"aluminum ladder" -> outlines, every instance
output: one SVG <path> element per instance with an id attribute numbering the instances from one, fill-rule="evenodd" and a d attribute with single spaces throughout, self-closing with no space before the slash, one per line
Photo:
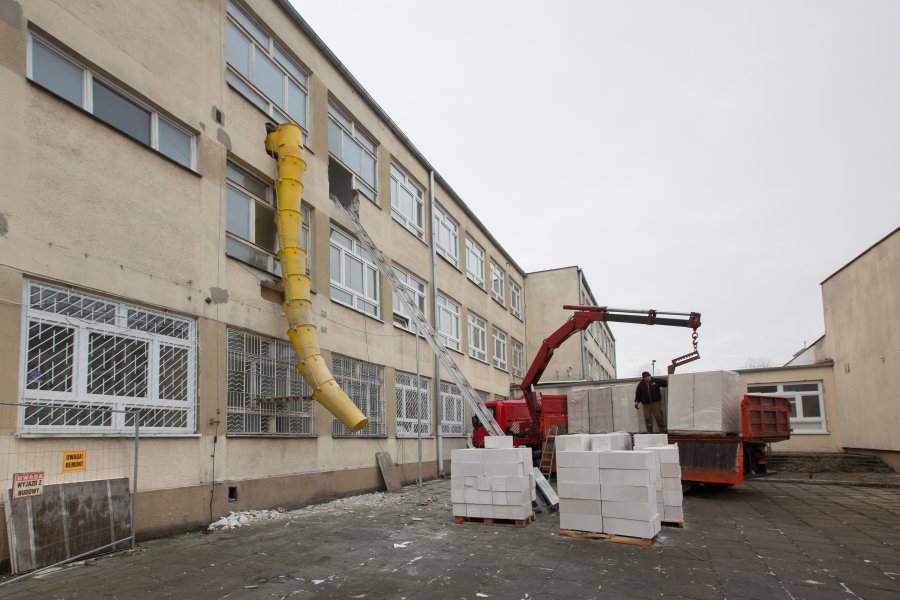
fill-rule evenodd
<path id="1" fill-rule="evenodd" d="M 549 428 L 548 433 L 543 444 L 539 466 L 540 471 L 545 474 L 549 478 L 551 474 L 555 460 L 555 439 L 558 434 L 559 428 L 556 424 Z"/>
<path id="2" fill-rule="evenodd" d="M 468 381 L 422 312 L 418 307 L 410 293 L 397 277 L 392 268 L 366 231 L 358 218 L 359 192 L 354 192 L 351 206 L 346 206 L 335 196 L 331 194 L 331 199 L 340 209 L 351 225 L 358 240 L 373 259 L 381 274 L 388 279 L 394 292 L 412 315 L 419 331 L 427 341 L 442 365 L 459 388 L 473 412 L 488 431 L 489 435 L 498 436 L 506 435 L 495 420 L 491 412 L 485 407 L 477 393 Z"/>

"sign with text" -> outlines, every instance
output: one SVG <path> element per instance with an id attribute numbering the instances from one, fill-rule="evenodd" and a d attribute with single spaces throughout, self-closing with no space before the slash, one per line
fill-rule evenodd
<path id="1" fill-rule="evenodd" d="M 15 473 L 13 479 L 12 498 L 42 495 L 43 487 L 44 471 L 38 472 Z"/>
<path id="2" fill-rule="evenodd" d="M 62 468 L 63 472 L 78 471 L 82 471 L 86 470 L 86 450 L 70 450 L 68 451 L 64 451 Z"/>

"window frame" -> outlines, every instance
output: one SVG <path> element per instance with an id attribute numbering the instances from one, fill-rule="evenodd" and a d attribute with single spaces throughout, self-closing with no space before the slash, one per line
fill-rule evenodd
<path id="1" fill-rule="evenodd" d="M 134 435 L 133 419 L 129 425 L 127 411 L 135 411 L 183 413 L 185 426 L 155 426 L 141 422 L 140 435 L 192 435 L 196 433 L 199 410 L 198 351 L 198 329 L 196 320 L 142 305 L 100 296 L 77 289 L 26 279 L 23 286 L 22 337 L 20 357 L 19 398 L 24 405 L 18 408 L 17 433 L 26 436 L 44 436 L 56 434 L 98 434 L 104 436 Z M 92 340 L 94 336 L 146 345 L 146 374 L 144 378 L 145 396 L 90 392 L 92 368 Z M 40 371 L 44 361 L 32 368 L 32 338 L 30 331 L 35 324 L 71 330 L 71 348 L 66 353 L 69 364 L 65 369 L 66 389 L 49 389 L 31 386 L 37 370 L 41 379 L 47 371 Z M 28 424 L 26 412 L 34 406 L 36 413 L 52 414 L 73 411 L 77 414 L 80 407 L 89 413 L 110 410 L 109 424 Z M 163 371 L 163 349 L 174 349 L 186 352 L 184 363 L 184 399 L 162 398 L 163 387 L 170 376 Z M 170 321 L 185 333 L 181 336 L 173 336 L 140 328 L 142 317 L 146 324 Z M 33 305 L 36 293 L 39 299 L 49 297 L 62 298 L 60 302 L 54 301 L 53 306 L 62 306 L 60 311 Z M 92 318 L 81 315 L 66 314 L 65 310 L 74 306 L 81 310 L 89 306 L 92 314 L 100 314 L 102 318 Z M 113 364 L 105 360 L 96 378 L 101 378 L 118 365 L 113 354 Z M 125 366 L 132 368 L 138 363 L 128 358 Z M 135 383 L 130 381 L 121 384 L 133 390 Z M 53 376 L 56 365 L 51 365 L 49 373 Z M 52 356 L 57 356 L 60 351 L 54 350 Z"/>
<path id="2" fill-rule="evenodd" d="M 508 355 L 509 335 L 504 331 L 494 326 L 492 329 L 493 364 L 493 366 L 503 371 L 508 371 Z"/>
<path id="3" fill-rule="evenodd" d="M 427 319 L 428 315 L 427 304 L 427 292 L 428 288 L 427 283 L 397 264 L 391 264 L 395 274 L 413 298 L 418 299 L 418 306 Z M 393 310 L 394 326 L 416 335 L 417 329 L 413 316 L 409 314 L 405 305 L 396 291 L 392 289 L 393 303 Z M 421 288 L 421 290 L 413 288 L 409 282 L 411 280 Z M 397 322 L 399 317 L 402 322 Z M 405 325 L 402 320 L 406 321 Z"/>
<path id="4" fill-rule="evenodd" d="M 467 311 L 467 325 L 469 356 L 481 362 L 488 364 L 487 344 L 488 334 L 487 336 L 488 326 L 487 321 L 472 311 Z M 480 337 L 481 346 L 477 345 L 476 342 Z"/>
<path id="5" fill-rule="evenodd" d="M 332 373 L 336 382 L 345 392 L 351 400 L 369 420 L 366 426 L 356 432 L 352 432 L 335 417 L 332 421 L 331 433 L 333 438 L 348 438 L 359 437 L 380 438 L 387 437 L 384 367 L 380 365 L 338 354 L 332 354 Z M 355 393 L 361 389 L 368 394 L 375 392 L 376 398 L 362 398 Z M 345 374 L 345 367 L 350 371 L 349 375 Z M 374 374 L 374 378 L 368 376 Z"/>
<path id="6" fill-rule="evenodd" d="M 356 121 L 352 118 L 329 97 L 328 104 L 328 140 L 329 156 L 335 159 L 351 176 L 353 189 L 358 191 L 378 206 L 378 159 L 377 154 L 378 144 L 376 140 L 360 127 Z M 357 171 L 344 159 L 344 133 L 359 147 L 361 162 L 363 156 L 367 155 L 373 162 L 373 179 L 371 183 L 366 180 L 364 174 Z M 336 154 L 332 145 L 334 129 L 335 127 L 341 135 L 338 140 L 340 144 L 340 155 Z"/>
<path id="7" fill-rule="evenodd" d="M 71 105 L 75 106 L 126 137 L 190 171 L 197 172 L 197 141 L 195 133 L 172 118 L 163 114 L 123 86 L 95 72 L 70 52 L 44 37 L 28 30 L 27 37 L 27 55 L 26 76 L 29 81 Z M 34 48 L 35 43 L 81 71 L 81 97 L 78 104 L 46 86 L 35 79 Z M 94 103 L 94 83 L 98 83 L 120 99 L 149 114 L 149 142 L 139 139 L 115 124 L 96 114 Z M 188 138 L 189 146 L 188 165 L 160 149 L 160 121 Z"/>
<path id="8" fill-rule="evenodd" d="M 486 253 L 483 247 L 481 246 L 470 237 L 466 235 L 466 274 L 468 279 L 483 290 L 485 289 L 485 279 Z M 472 270 L 472 265 L 473 259 L 476 263 L 480 263 L 479 273 Z"/>
<path id="9" fill-rule="evenodd" d="M 510 336 L 511 371 L 512 376 L 517 379 L 522 380 L 525 374 L 525 351 L 524 344 L 515 338 Z"/>
<path id="10" fill-rule="evenodd" d="M 313 390 L 295 368 L 296 356 L 290 342 L 230 327 L 226 328 L 226 350 L 227 358 L 226 381 L 226 437 L 316 437 L 316 413 L 315 402 L 310 399 Z M 300 398 L 279 404 L 261 403 L 257 399 L 268 397 L 290 397 Z M 261 394 L 265 380 L 275 387 L 275 395 L 269 396 Z M 268 356 L 263 355 L 262 348 L 268 349 Z M 241 342 L 239 350 L 237 344 L 239 337 Z"/>
<path id="11" fill-rule="evenodd" d="M 435 252 L 446 260 L 457 269 L 459 269 L 459 224 L 440 206 L 436 203 L 432 204 L 433 241 Z M 441 242 L 440 237 L 442 231 L 446 231 L 451 245 L 447 247 Z"/>
<path id="12" fill-rule="evenodd" d="M 824 400 L 824 382 L 820 380 L 809 380 L 803 381 L 773 382 L 748 384 L 747 393 L 753 395 L 768 395 L 789 398 L 793 414 L 789 417 L 792 428 L 792 435 L 821 434 L 828 434 L 826 411 Z M 810 396 L 817 396 L 820 416 L 816 417 L 804 417 L 803 399 Z M 800 385 L 816 385 L 818 390 L 786 390 L 785 386 L 798 386 Z M 775 391 L 752 391 L 751 388 L 767 387 L 775 386 Z"/>
<path id="13" fill-rule="evenodd" d="M 291 122 L 301 127 L 305 143 L 308 133 L 310 104 L 309 81 L 310 73 L 293 59 L 268 31 L 235 2 L 228 0 L 226 4 L 226 45 L 225 50 L 226 80 L 230 86 L 270 117 L 280 122 Z M 282 96 L 281 103 L 267 94 L 254 83 L 257 63 L 257 52 L 262 52 L 265 58 L 272 62 L 282 75 Z M 228 56 L 228 25 L 237 28 L 238 33 L 244 36 L 249 44 L 248 71 L 246 75 L 230 62 Z M 302 122 L 290 113 L 290 87 L 293 83 L 302 93 L 304 100 L 302 115 Z M 256 28 L 259 35 L 264 36 L 266 40 L 261 40 L 247 28 L 251 25 Z M 235 12 L 241 16 L 246 22 L 236 16 Z"/>
<path id="14" fill-rule="evenodd" d="M 437 299 L 436 333 L 447 348 L 458 352 L 462 352 L 461 329 L 460 323 L 461 313 L 461 308 L 459 304 L 439 291 Z M 444 330 L 444 318 L 451 318 L 450 326 L 451 330 L 448 332 Z M 454 326 L 454 321 L 456 337 L 452 337 Z"/>
<path id="15" fill-rule="evenodd" d="M 421 240 L 425 241 L 425 231 L 426 213 L 424 195 L 424 189 L 403 169 L 392 161 L 391 165 L 391 217 L 411 233 Z M 405 215 L 400 204 L 399 195 L 401 187 L 408 192 L 412 198 L 413 205 L 412 209 L 413 215 Z M 416 222 L 415 215 L 417 206 L 422 222 Z"/>
<path id="16" fill-rule="evenodd" d="M 418 437 L 418 430 L 419 415 L 410 415 L 408 409 L 410 408 L 406 401 L 407 392 L 415 396 L 416 392 L 415 384 L 416 374 L 395 370 L 396 412 L 396 437 L 401 438 Z M 421 435 L 428 438 L 433 436 L 432 424 L 431 379 L 420 374 L 419 401 L 417 405 L 423 408 Z"/>
<path id="17" fill-rule="evenodd" d="M 465 406 L 461 390 L 456 384 L 441 379 L 439 386 L 440 431 L 442 437 L 466 437 L 465 412 Z"/>
<path id="18" fill-rule="evenodd" d="M 508 282 L 509 294 L 509 306 L 511 314 L 515 317 L 521 320 L 522 318 L 522 289 L 520 285 L 510 278 Z"/>
<path id="19" fill-rule="evenodd" d="M 492 259 L 490 263 L 491 289 L 491 297 L 496 301 L 505 307 L 505 271 Z"/>
<path id="20" fill-rule="evenodd" d="M 374 261 L 368 257 L 366 251 L 353 236 L 332 225 L 329 237 L 329 261 L 333 263 L 331 254 L 334 249 L 338 250 L 340 257 L 338 266 L 342 280 L 338 281 L 333 280 L 334 264 L 330 265 L 329 274 L 331 293 L 329 294 L 332 301 L 352 309 L 365 315 L 380 320 L 381 318 L 381 284 L 380 273 Z M 345 268 L 347 256 L 362 263 L 363 273 L 362 279 L 363 291 L 359 292 L 345 284 L 347 277 Z M 334 241 L 334 237 L 335 232 L 351 241 L 351 249 Z M 375 274 L 374 297 L 366 294 L 369 290 L 369 280 L 367 276 L 370 271 Z M 340 292 L 351 296 L 350 302 L 335 297 L 334 293 L 335 287 Z M 370 305 L 374 306 L 374 315 L 359 306 L 359 304 L 366 306 Z"/>

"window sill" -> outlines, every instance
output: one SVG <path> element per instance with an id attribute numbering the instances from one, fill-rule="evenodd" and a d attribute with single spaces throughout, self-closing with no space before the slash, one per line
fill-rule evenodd
<path id="1" fill-rule="evenodd" d="M 490 364 L 486 359 L 482 359 L 471 355 L 470 353 L 468 357 L 478 362 L 488 365 L 490 365 Z"/>
<path id="2" fill-rule="evenodd" d="M 15 437 L 21 439 L 62 438 L 134 438 L 134 433 L 133 432 L 111 432 L 107 433 L 91 432 L 86 432 L 82 433 L 76 432 L 46 433 L 30 433 L 16 432 Z M 141 431 L 139 435 L 140 438 L 202 438 L 202 434 L 193 432 L 189 433 L 157 433 Z"/>
<path id="3" fill-rule="evenodd" d="M 461 269 L 458 262 L 454 263 L 451 259 L 446 256 L 435 246 L 435 250 L 437 255 L 441 257 L 444 261 L 460 273 L 462 273 Z"/>
<path id="4" fill-rule="evenodd" d="M 318 434 L 287 434 L 245 433 L 237 433 L 229 432 L 224 435 L 228 438 L 247 438 L 256 439 L 260 438 L 273 439 L 289 439 L 293 440 L 300 439 L 309 439 L 314 440 L 318 438 Z"/>
<path id="5" fill-rule="evenodd" d="M 374 316 L 353 306 L 349 305 L 334 298 L 330 297 L 331 301 L 336 304 L 358 313 L 368 318 L 370 318 L 380 323 L 384 323 L 380 316 Z"/>
<path id="6" fill-rule="evenodd" d="M 408 226 L 395 215 L 392 210 L 392 220 L 415 238 L 421 242 L 428 248 L 428 245 L 424 238 L 425 238 L 424 232 L 420 232 L 417 230 Z"/>
<path id="7" fill-rule="evenodd" d="M 467 274 L 467 280 L 480 290 L 486 293 L 487 293 L 486 287 L 485 286 L 483 282 L 479 283 L 475 280 L 469 276 Z"/>
<path id="8" fill-rule="evenodd" d="M 388 436 L 385 434 L 373 434 L 371 435 L 331 435 L 332 439 L 337 440 L 344 440 L 367 439 L 388 439 Z"/>
<path id="9" fill-rule="evenodd" d="M 830 431 L 791 431 L 791 437 L 797 436 L 799 435 L 803 436 L 810 435 L 830 435 Z"/>

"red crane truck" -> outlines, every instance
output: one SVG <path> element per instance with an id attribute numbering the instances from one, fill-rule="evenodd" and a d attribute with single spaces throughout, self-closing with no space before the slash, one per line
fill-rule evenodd
<path id="1" fill-rule="evenodd" d="M 665 313 L 652 310 L 642 311 L 566 304 L 565 309 L 575 311 L 570 319 L 543 341 L 542 345 L 520 385 L 523 398 L 499 399 L 485 404 L 503 430 L 513 437 L 514 445 L 531 447 L 537 462 L 542 447 L 554 426 L 560 435 L 568 431 L 567 397 L 563 395 L 537 394 L 535 388 L 558 347 L 574 334 L 585 329 L 595 322 L 617 322 L 684 327 L 692 329 L 693 351 L 673 359 L 667 373 L 672 374 L 678 366 L 699 359 L 697 347 L 697 330 L 701 325 L 699 313 Z M 745 474 L 765 472 L 767 444 L 790 438 L 789 414 L 790 408 L 788 399 L 748 395 L 741 402 L 741 433 L 732 435 L 684 432 L 668 434 L 671 442 L 678 442 L 681 456 L 682 478 L 688 488 L 693 483 L 711 483 L 731 485 L 743 481 Z M 483 448 L 486 429 L 473 417 L 473 444 Z"/>

